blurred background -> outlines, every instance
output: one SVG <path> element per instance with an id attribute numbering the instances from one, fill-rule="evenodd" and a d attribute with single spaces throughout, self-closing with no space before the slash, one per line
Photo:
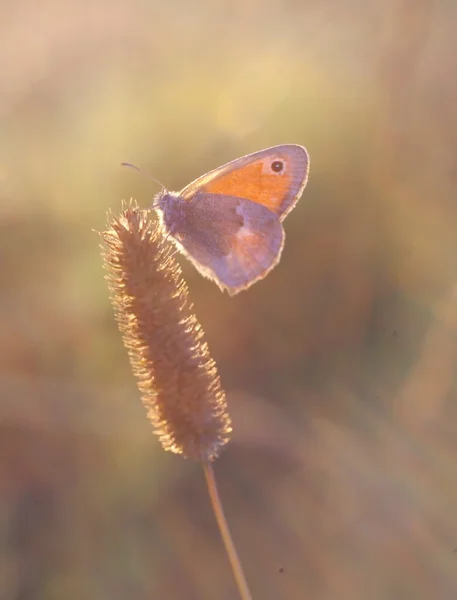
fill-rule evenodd
<path id="1" fill-rule="evenodd" d="M 265 0 L 197 1 L 1 0 L 0 37 L 0 596 L 1 600 L 114 599 L 225 600 L 238 598 L 210 508 L 200 466 L 163 452 L 149 427 L 112 314 L 95 231 L 105 228 L 107 210 L 119 211 L 122 198 L 134 197 L 146 208 L 159 187 L 144 175 L 120 167 L 121 160 L 136 163 L 171 189 L 180 189 L 197 176 L 243 154 L 279 143 L 303 143 L 311 155 L 310 179 L 301 201 L 285 223 L 287 241 L 280 266 L 247 292 L 230 299 L 181 259 L 195 306 L 226 389 L 235 429 L 232 442 L 215 465 L 223 502 L 255 599 L 455 599 L 457 591 L 457 237 L 457 4 L 452 0 Z"/>

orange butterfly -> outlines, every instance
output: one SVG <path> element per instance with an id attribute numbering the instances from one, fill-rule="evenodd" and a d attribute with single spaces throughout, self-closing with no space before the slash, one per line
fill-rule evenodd
<path id="1" fill-rule="evenodd" d="M 212 280 L 222 289 L 233 295 L 245 289 L 264 277 L 279 262 L 284 243 L 285 234 L 281 223 L 299 199 L 307 182 L 309 167 L 309 157 L 305 147 L 290 144 L 276 146 L 238 158 L 198 178 L 178 193 L 163 190 L 155 197 L 154 204 L 166 233 L 172 237 L 177 247 L 194 265 L 202 275 Z"/>

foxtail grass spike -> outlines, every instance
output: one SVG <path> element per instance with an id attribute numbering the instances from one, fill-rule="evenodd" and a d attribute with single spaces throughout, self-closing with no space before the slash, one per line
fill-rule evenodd
<path id="1" fill-rule="evenodd" d="M 140 209 L 133 200 L 123 203 L 121 213 L 117 215 L 109 214 L 106 232 L 102 232 L 102 253 L 116 318 L 143 401 L 148 411 L 148 416 L 164 449 L 205 463 L 214 460 L 223 446 L 228 442 L 231 431 L 231 422 L 227 411 L 226 398 L 214 361 L 210 355 L 203 331 L 194 313 L 180 268 L 174 257 L 174 247 L 165 239 L 158 222 L 151 219 L 150 213 Z"/>

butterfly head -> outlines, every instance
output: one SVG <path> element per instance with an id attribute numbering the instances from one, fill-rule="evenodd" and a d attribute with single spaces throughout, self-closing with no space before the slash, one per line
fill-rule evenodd
<path id="1" fill-rule="evenodd" d="M 179 231 L 184 222 L 185 217 L 184 202 L 185 202 L 178 193 L 169 191 L 164 187 L 155 197 L 153 202 L 151 208 L 157 211 L 157 214 L 165 230 L 172 235 Z"/>

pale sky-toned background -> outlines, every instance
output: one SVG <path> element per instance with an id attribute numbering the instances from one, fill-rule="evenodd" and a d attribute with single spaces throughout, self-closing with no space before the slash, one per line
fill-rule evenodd
<path id="1" fill-rule="evenodd" d="M 287 240 L 281 263 L 262 283 L 231 299 L 182 260 L 185 276 L 228 396 L 235 426 L 234 439 L 215 466 L 221 493 L 254 597 L 264 600 L 452 599 L 457 590 L 457 412 L 455 408 L 457 363 L 457 6 L 452 0 L 259 1 L 110 1 L 4 0 L 0 4 L 0 533 L 0 597 L 7 599 L 102 599 L 230 600 L 237 597 L 198 466 L 162 452 L 150 429 L 112 316 L 95 232 L 104 228 L 106 209 L 118 210 L 122 198 L 135 197 L 145 208 L 159 189 L 148 177 L 120 167 L 122 161 L 134 162 L 173 190 L 228 160 L 277 143 L 305 144 L 311 156 L 310 181 L 298 206 L 285 222 Z"/>

